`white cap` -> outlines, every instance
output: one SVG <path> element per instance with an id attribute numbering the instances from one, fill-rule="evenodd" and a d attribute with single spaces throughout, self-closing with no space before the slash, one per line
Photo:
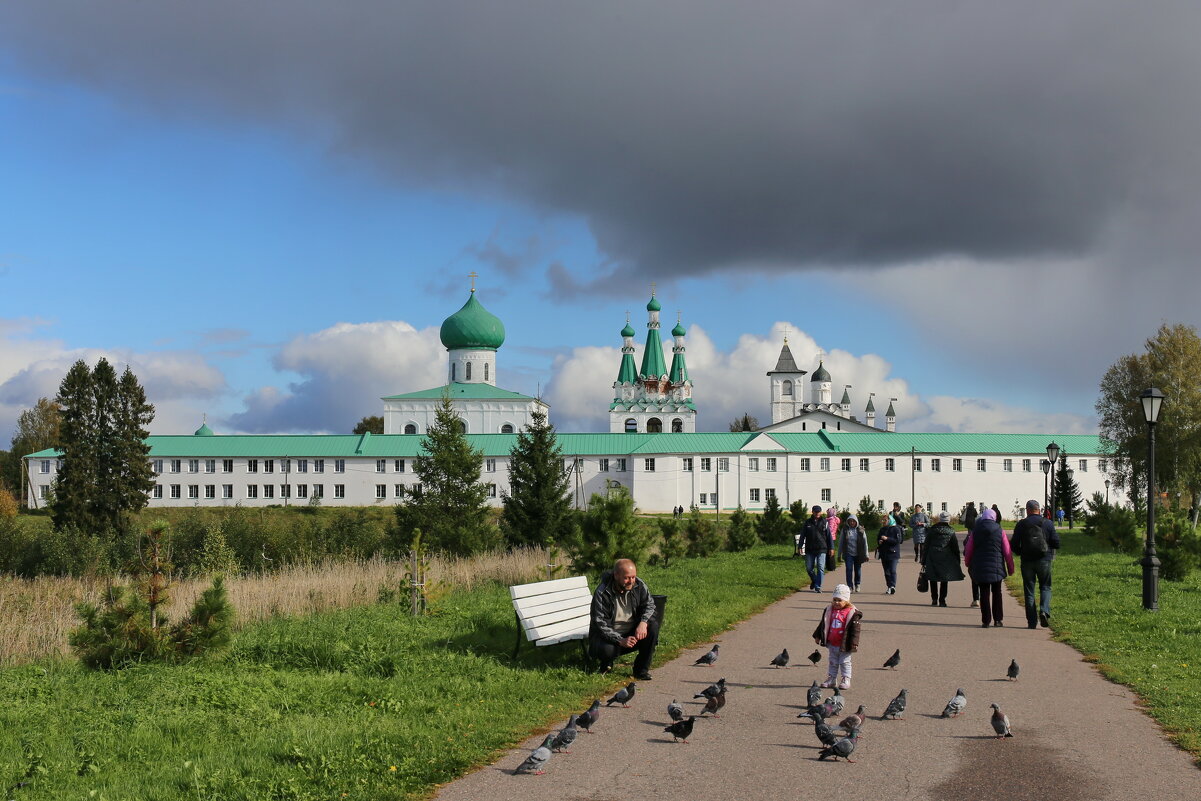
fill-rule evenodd
<path id="1" fill-rule="evenodd" d="M 851 591 L 849 586 L 845 584 L 838 584 L 835 588 L 833 594 L 833 599 L 848 601 L 850 600 Z"/>

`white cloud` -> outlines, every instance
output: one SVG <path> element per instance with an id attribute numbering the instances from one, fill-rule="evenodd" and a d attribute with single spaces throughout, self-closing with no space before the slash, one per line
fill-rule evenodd
<path id="1" fill-rule="evenodd" d="M 349 432 L 362 416 L 382 414 L 382 396 L 439 386 L 446 382 L 446 355 L 435 327 L 418 330 L 404 321 L 383 321 L 359 324 L 340 323 L 317 332 L 296 337 L 281 348 L 272 361 L 277 369 L 302 376 L 283 390 L 268 385 L 245 397 L 245 411 L 232 415 L 225 422 L 236 432 Z"/>

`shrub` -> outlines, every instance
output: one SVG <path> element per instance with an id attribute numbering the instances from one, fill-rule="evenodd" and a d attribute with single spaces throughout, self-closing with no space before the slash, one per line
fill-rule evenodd
<path id="1" fill-rule="evenodd" d="M 18 504 L 12 493 L 2 486 L 0 486 L 0 518 L 13 518 L 17 516 L 19 509 Z"/>
<path id="2" fill-rule="evenodd" d="M 750 517 L 741 505 L 731 514 L 727 536 L 727 550 L 736 552 L 748 550 L 758 543 L 759 538 L 755 531 L 755 527 Z"/>
<path id="3" fill-rule="evenodd" d="M 679 521 L 673 518 L 660 518 L 657 522 L 660 538 L 659 548 L 656 561 L 665 567 L 669 567 L 672 562 L 684 557 L 687 552 L 687 544 L 682 534 Z"/>
<path id="4" fill-rule="evenodd" d="M 866 496 L 861 499 L 859 504 L 856 516 L 862 528 L 868 532 L 875 532 L 881 527 L 881 517 L 878 508 L 870 496 Z"/>
<path id="5" fill-rule="evenodd" d="M 609 568 L 617 558 L 629 558 L 638 563 L 644 561 L 653 543 L 654 534 L 636 518 L 632 497 L 626 489 L 615 489 L 604 495 L 596 494 L 592 496 L 587 510 L 581 515 L 579 528 L 573 533 L 567 547 L 576 570 L 587 573 L 599 573 Z"/>
<path id="6" fill-rule="evenodd" d="M 785 516 L 777 499 L 773 496 L 768 497 L 763 513 L 756 522 L 759 539 L 768 544 L 788 544 L 791 540 L 791 536 L 794 526 Z"/>
<path id="7" fill-rule="evenodd" d="M 1135 511 L 1128 507 L 1106 504 L 1099 493 L 1095 493 L 1087 504 L 1088 509 L 1085 519 L 1084 532 L 1106 546 L 1118 552 L 1132 554 L 1137 553 L 1143 548 L 1143 534 Z"/>
<path id="8" fill-rule="evenodd" d="M 713 520 L 698 510 L 694 510 L 689 514 L 685 529 L 685 535 L 688 542 L 687 556 L 692 558 L 709 556 L 721 550 L 724 543 L 724 537 Z"/>
<path id="9" fill-rule="evenodd" d="M 1156 550 L 1161 562 L 1161 574 L 1165 580 L 1177 582 L 1184 581 L 1201 563 L 1201 541 L 1193 529 L 1190 521 L 1184 511 L 1172 509 L 1165 509 L 1161 511 L 1157 509 L 1156 526 L 1157 540 L 1162 544 Z"/>

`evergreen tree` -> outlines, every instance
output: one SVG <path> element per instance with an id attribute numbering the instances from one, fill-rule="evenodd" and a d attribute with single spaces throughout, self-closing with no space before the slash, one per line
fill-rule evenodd
<path id="1" fill-rule="evenodd" d="M 626 489 L 620 487 L 604 495 L 594 494 L 590 500 L 588 509 L 581 516 L 579 529 L 573 535 L 567 545 L 576 571 L 595 574 L 610 568 L 617 558 L 629 558 L 638 563 L 644 561 L 653 543 L 654 533 L 637 519 L 632 497 Z"/>
<path id="2" fill-rule="evenodd" d="M 61 407 L 60 447 L 63 454 L 63 465 L 56 482 L 52 515 L 56 528 L 74 527 L 91 534 L 122 529 L 127 514 L 145 508 L 153 481 L 145 439 L 154 411 L 137 379 L 128 368 L 119 379 L 109 362 L 102 358 L 92 370 L 81 359 L 72 366 L 61 383 L 57 402 Z"/>
<path id="3" fill-rule="evenodd" d="M 763 514 L 757 520 L 758 538 L 763 542 L 769 544 L 785 544 L 791 541 L 793 526 L 786 517 L 776 497 L 772 495 L 767 498 Z"/>
<path id="4" fill-rule="evenodd" d="M 879 509 L 870 496 L 866 496 L 861 499 L 856 516 L 861 527 L 867 532 L 874 532 L 881 526 L 882 520 Z"/>
<path id="5" fill-rule="evenodd" d="M 479 481 L 483 464 L 483 452 L 471 448 L 448 395 L 444 397 L 435 412 L 435 421 L 422 441 L 422 448 L 415 460 L 414 469 L 421 481 L 421 488 L 408 503 L 396 507 L 396 520 L 401 549 L 408 549 L 415 530 L 420 530 L 426 543 L 433 549 L 456 554 L 468 554 L 496 547 L 499 539 L 495 526 L 490 522 L 487 504 L 488 488 Z"/>
<path id="6" fill-rule="evenodd" d="M 748 550 L 758 543 L 759 538 L 756 533 L 755 527 L 746 511 L 740 505 L 731 515 L 727 535 L 727 550 L 736 552 Z"/>
<path id="7" fill-rule="evenodd" d="M 741 432 L 751 432 L 758 431 L 760 427 L 757 418 L 744 411 L 744 414 L 734 419 L 729 425 L 729 431 L 734 433 Z"/>
<path id="8" fill-rule="evenodd" d="M 1065 516 L 1074 522 L 1080 515 L 1082 504 L 1082 496 L 1079 488 L 1073 478 L 1069 478 L 1067 471 L 1067 458 L 1061 458 L 1056 475 L 1055 500 L 1055 514 L 1060 507 L 1064 510 Z"/>
<path id="9" fill-rule="evenodd" d="M 685 527 L 685 535 L 688 542 L 687 556 L 692 558 L 709 556 L 721 550 L 724 544 L 724 537 L 711 517 L 694 508 L 689 514 Z"/>
<path id="10" fill-rule="evenodd" d="M 509 545 L 545 545 L 566 542 L 575 523 L 575 514 L 568 496 L 568 474 L 564 471 L 562 452 L 557 442 L 554 426 L 549 423 L 545 411 L 538 409 L 532 413 L 531 422 L 520 431 L 510 454 L 510 494 L 503 498 L 503 512 L 500 523 L 502 531 Z"/>
<path id="11" fill-rule="evenodd" d="M 797 499 L 792 502 L 789 507 L 789 512 L 794 523 L 799 527 L 809 518 L 810 510 L 804 499 Z"/>
<path id="12" fill-rule="evenodd" d="M 661 518 L 657 521 L 661 540 L 659 546 L 659 562 L 665 567 L 669 567 L 672 562 L 684 557 L 687 551 L 687 544 L 683 538 L 679 522 L 676 518 Z"/>

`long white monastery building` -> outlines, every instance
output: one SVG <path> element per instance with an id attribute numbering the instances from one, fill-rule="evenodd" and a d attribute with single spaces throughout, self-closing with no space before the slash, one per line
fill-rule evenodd
<path id="1" fill-rule="evenodd" d="M 1105 490 L 1107 456 L 1097 435 L 908 433 L 895 431 L 895 412 L 890 402 L 882 429 L 875 427 L 875 407 L 869 394 L 863 422 L 852 414 L 848 387 L 835 404 L 831 376 L 821 363 L 806 383 L 785 341 L 777 363 L 767 374 L 773 424 L 753 433 L 696 433 L 693 387 L 684 359 L 686 329 L 676 322 L 672 368 L 666 368 L 658 324 L 659 302 L 652 296 L 648 309 L 648 336 L 641 369 L 635 369 L 630 323 L 621 332 L 624 347 L 610 407 L 611 430 L 607 433 L 558 435 L 576 504 L 583 507 L 591 495 L 624 486 L 642 511 L 665 512 L 677 506 L 715 510 L 761 510 L 773 495 L 785 507 L 798 499 L 810 504 L 856 506 L 865 495 L 881 505 L 922 503 L 928 510 L 956 513 L 969 501 L 998 506 L 1008 520 L 1028 498 L 1043 499 L 1047 480 L 1039 465 L 1052 441 L 1059 445 L 1085 498 Z M 363 506 L 401 504 L 419 481 L 412 466 L 443 394 L 452 398 L 471 444 L 485 455 L 482 480 L 496 505 L 508 490 L 508 458 L 519 431 L 536 408 L 549 408 L 541 400 L 498 388 L 496 355 L 504 340 L 504 325 L 480 304 L 473 291 L 466 304 L 442 324 L 441 339 L 449 354 L 446 386 L 384 398 L 385 435 L 217 435 L 205 424 L 193 434 L 148 437 L 156 480 L 150 506 L 256 506 L 305 504 L 318 497 L 323 505 Z M 60 465 L 57 451 L 44 451 L 26 457 L 30 504 L 37 507 L 49 498 Z"/>

